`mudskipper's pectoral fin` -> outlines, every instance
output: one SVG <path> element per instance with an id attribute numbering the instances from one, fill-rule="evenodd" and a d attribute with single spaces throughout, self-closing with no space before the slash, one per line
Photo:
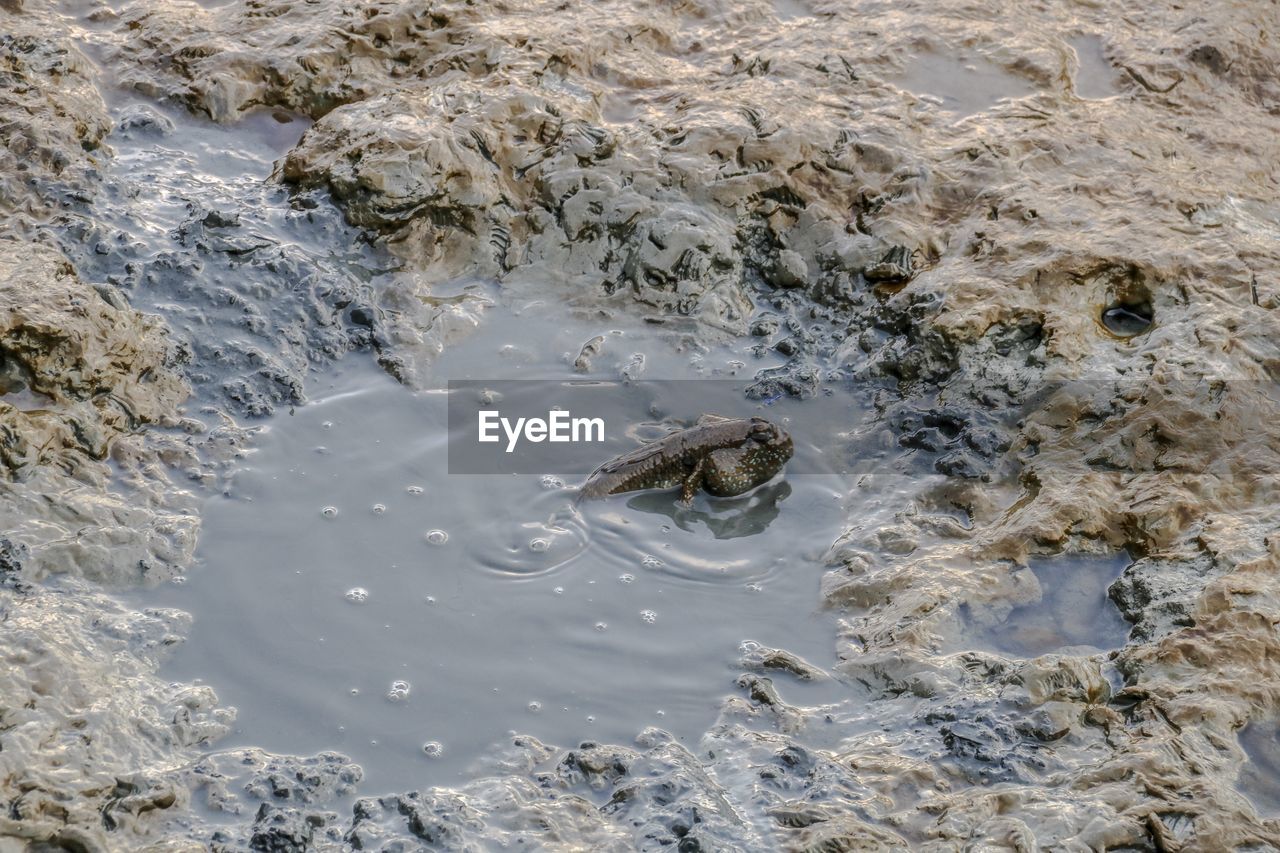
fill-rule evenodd
<path id="1" fill-rule="evenodd" d="M 733 449 L 724 448 L 714 451 L 707 456 L 703 471 L 703 488 L 710 494 L 718 496 L 732 496 L 746 490 L 747 486 L 741 482 L 742 478 L 739 452 Z"/>
<path id="2" fill-rule="evenodd" d="M 695 495 L 703 484 L 705 461 L 700 459 L 682 481 L 681 486 L 680 502 L 685 505 L 691 504 Z"/>

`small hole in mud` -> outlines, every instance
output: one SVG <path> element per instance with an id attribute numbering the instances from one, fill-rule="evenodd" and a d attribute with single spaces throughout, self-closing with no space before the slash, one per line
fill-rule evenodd
<path id="1" fill-rule="evenodd" d="M 1124 303 L 1115 303 L 1103 309 L 1100 320 L 1101 324 L 1111 333 L 1119 337 L 1132 337 L 1148 331 L 1153 326 L 1153 310 L 1149 302 L 1128 302 Z"/>

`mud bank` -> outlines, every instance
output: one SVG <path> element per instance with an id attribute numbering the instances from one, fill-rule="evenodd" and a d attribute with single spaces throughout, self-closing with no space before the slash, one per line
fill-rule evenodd
<path id="1" fill-rule="evenodd" d="M 4 396 L 3 700 L 4 834 L 85 849 L 206 844 L 282 849 L 395 845 L 719 849 L 1036 849 L 1268 849 L 1280 843 L 1280 824 L 1250 799 L 1241 728 L 1273 726 L 1280 701 L 1279 395 L 1280 213 L 1274 202 L 1279 145 L 1275 11 L 1226 2 L 1205 13 L 1161 3 L 1125 13 L 1064 2 L 992 13 L 958 1 L 918 7 L 876 3 L 345 4 L 269 2 L 5 4 L 0 93 Z M 832 673 L 773 649 L 744 654 L 739 690 L 694 751 L 651 729 L 630 745 L 545 745 L 520 736 L 468 784 L 357 800 L 360 770 L 341 757 L 199 751 L 230 724 L 208 688 L 162 683 L 156 657 L 186 632 L 179 612 L 124 609 L 101 590 L 178 575 L 192 562 L 200 495 L 217 486 L 246 441 L 245 420 L 302 402 L 306 372 L 365 348 L 401 381 L 422 382 L 453 334 L 483 324 L 483 311 L 436 295 L 475 277 L 578 311 L 633 313 L 695 346 L 745 335 L 789 362 L 760 376 L 761 388 L 803 395 L 853 382 L 878 384 L 876 437 L 922 463 L 914 498 L 850 520 L 830 552 L 822 599 L 842 614 Z M 1106 594 L 1133 627 L 1126 645 L 1097 653 L 1068 644 L 1036 657 L 974 649 L 973 625 L 995 626 L 1045 597 L 1062 555 L 1128 553 L 1132 560 Z M 137 160 L 128 139 L 173 132 L 167 105 L 108 109 L 103 96 L 123 89 L 234 127 L 262 107 L 315 121 L 298 139 L 206 174 L 204 160 Z M 812 708 L 788 704 L 791 680 L 818 677 L 849 685 L 849 699 Z"/>

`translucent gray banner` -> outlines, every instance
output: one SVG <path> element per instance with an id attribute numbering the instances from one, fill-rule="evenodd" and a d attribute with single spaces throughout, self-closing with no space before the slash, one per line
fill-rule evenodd
<path id="1" fill-rule="evenodd" d="M 764 389 L 752 379 L 613 381 L 561 379 L 553 380 L 460 380 L 448 382 L 449 474 L 584 476 L 605 462 L 678 429 L 695 425 L 700 417 L 764 418 L 791 434 L 796 452 L 786 467 L 787 476 L 847 471 L 850 460 L 914 449 L 930 469 L 953 476 L 987 478 L 1023 425 L 1033 420 L 1052 430 L 1066 429 L 1075 434 L 1074 446 L 1132 441 L 1133 419 L 1146 417 L 1157 439 L 1159 428 L 1203 431 L 1209 436 L 1221 425 L 1246 441 L 1270 441 L 1268 421 L 1280 415 L 1280 385 L 1267 381 L 1230 380 L 1162 382 L 1148 379 L 1087 380 L 1053 383 L 1014 394 L 995 389 L 943 388 L 915 397 L 901 397 L 887 388 L 836 382 L 803 399 Z M 1167 465 L 1158 454 L 1158 439 L 1149 465 Z M 1012 448 L 1022 457 L 1037 452 L 1034 446 Z M 1132 462 L 1146 466 L 1148 456 L 1140 453 Z"/>
<path id="2" fill-rule="evenodd" d="M 453 380 L 448 385 L 449 474 L 546 474 L 570 476 L 586 475 L 602 463 L 674 430 L 695 425 L 700 417 L 711 415 L 729 418 L 762 417 L 790 432 L 798 449 L 787 469 L 789 474 L 831 472 L 830 461 L 814 458 L 816 449 L 848 445 L 847 431 L 867 421 L 866 395 L 829 393 L 803 401 L 780 395 L 761 399 L 747 395 L 750 381 L 692 380 L 614 382 L 585 380 Z"/>

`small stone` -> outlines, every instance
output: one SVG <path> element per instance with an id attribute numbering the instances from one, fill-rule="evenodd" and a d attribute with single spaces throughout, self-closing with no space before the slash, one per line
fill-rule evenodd
<path id="1" fill-rule="evenodd" d="M 807 262 L 799 253 L 788 249 L 784 249 L 779 252 L 778 258 L 771 269 L 769 275 L 770 282 L 776 286 L 788 288 L 801 287 L 807 283 L 809 274 Z"/>
<path id="2" fill-rule="evenodd" d="M 752 336 L 759 337 L 768 337 L 776 333 L 780 325 L 778 318 L 771 316 L 766 316 L 755 319 L 750 326 L 749 331 Z"/>

